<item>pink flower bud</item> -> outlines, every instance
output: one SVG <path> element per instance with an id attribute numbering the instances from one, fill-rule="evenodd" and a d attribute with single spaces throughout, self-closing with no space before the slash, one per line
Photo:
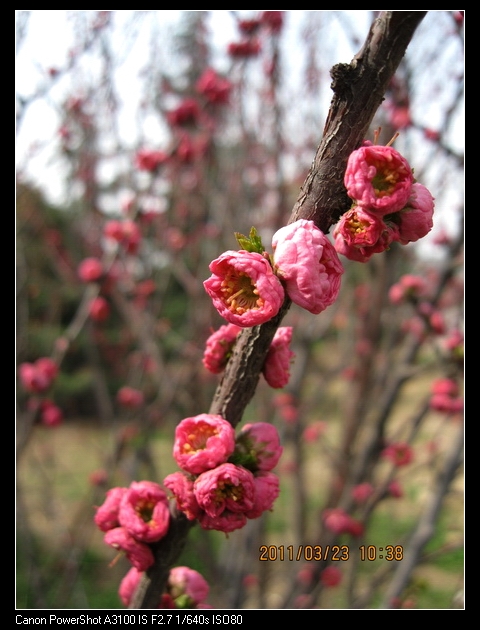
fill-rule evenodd
<path id="1" fill-rule="evenodd" d="M 413 183 L 410 197 L 405 206 L 398 214 L 399 232 L 399 242 L 404 245 L 410 242 L 415 242 L 429 233 L 433 226 L 434 199 L 428 189 L 420 183 Z"/>
<path id="2" fill-rule="evenodd" d="M 179 566 L 171 569 L 169 574 L 168 583 L 168 587 L 169 593 L 174 600 L 180 597 L 189 608 L 193 608 L 207 599 L 209 592 L 209 585 L 200 573 L 186 566 Z"/>
<path id="3" fill-rule="evenodd" d="M 98 296 L 90 302 L 89 310 L 90 316 L 93 320 L 98 322 L 102 322 L 107 320 L 110 314 L 110 307 L 106 299 L 100 296 Z"/>
<path id="4" fill-rule="evenodd" d="M 341 276 L 344 271 L 334 247 L 320 229 L 311 221 L 301 219 L 282 228 L 275 233 L 272 239 L 273 256 L 278 275 L 285 281 L 286 290 L 291 300 L 298 305 L 314 314 L 318 314 L 334 303 L 337 298 L 340 288 Z"/>
<path id="5" fill-rule="evenodd" d="M 97 258 L 91 257 L 83 260 L 80 264 L 78 268 L 78 274 L 80 279 L 84 282 L 94 282 L 100 279 L 103 273 L 103 267 L 101 262 Z"/>
<path id="6" fill-rule="evenodd" d="M 40 412 L 40 419 L 42 423 L 46 426 L 52 427 L 59 426 L 63 421 L 63 413 L 61 409 L 56 405 L 52 402 L 48 400 L 44 400 L 41 405 Z"/>
<path id="7" fill-rule="evenodd" d="M 206 346 L 202 362 L 205 367 L 212 373 L 217 374 L 224 370 L 234 345 L 236 339 L 241 328 L 234 324 L 228 324 L 221 327 L 216 331 L 210 335 L 206 342 Z"/>
<path id="8" fill-rule="evenodd" d="M 277 314 L 284 300 L 284 290 L 281 283 L 274 273 L 268 260 L 259 253 L 242 250 L 238 251 L 229 250 L 211 263 L 209 268 L 213 275 L 204 282 L 205 289 L 212 299 L 214 305 L 221 316 L 231 323 L 243 327 L 249 327 L 264 323 L 269 320 Z"/>
<path id="9" fill-rule="evenodd" d="M 143 573 L 134 567 L 132 567 L 127 573 L 122 580 L 120 584 L 118 593 L 121 600 L 123 604 L 127 607 L 130 605 L 133 596 L 134 596 L 139 583 Z"/>
<path id="10" fill-rule="evenodd" d="M 274 388 L 283 388 L 288 384 L 290 376 L 290 367 L 294 354 L 290 349 L 290 344 L 292 336 L 292 327 L 280 327 L 276 332 L 266 357 L 262 372 L 268 384 Z"/>
<path id="11" fill-rule="evenodd" d="M 134 388 L 127 386 L 123 386 L 117 393 L 116 397 L 119 404 L 126 408 L 131 409 L 135 409 L 139 407 L 143 404 L 144 400 L 144 396 L 142 392 Z"/>
<path id="12" fill-rule="evenodd" d="M 260 422 L 246 424 L 238 434 L 236 440 L 235 455 L 236 461 L 250 470 L 255 471 L 259 470 L 266 471 L 272 470 L 277 464 L 283 452 L 283 448 L 280 444 L 280 440 L 277 429 L 271 423 Z"/>

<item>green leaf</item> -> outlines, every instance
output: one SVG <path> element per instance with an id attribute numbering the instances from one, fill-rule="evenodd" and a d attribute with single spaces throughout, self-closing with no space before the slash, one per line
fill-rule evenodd
<path id="1" fill-rule="evenodd" d="M 248 237 L 238 232 L 235 232 L 235 236 L 238 243 L 241 249 L 251 252 L 254 252 L 262 254 L 265 250 L 265 249 L 255 227 L 252 227 Z"/>

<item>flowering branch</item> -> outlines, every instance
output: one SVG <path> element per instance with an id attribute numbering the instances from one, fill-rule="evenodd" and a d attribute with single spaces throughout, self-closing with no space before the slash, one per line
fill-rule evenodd
<path id="1" fill-rule="evenodd" d="M 312 221 L 325 235 L 352 204 L 344 186 L 344 175 L 349 155 L 360 146 L 364 140 L 369 126 L 383 98 L 388 84 L 396 70 L 417 27 L 427 12 L 417 11 L 382 12 L 372 25 L 363 47 L 350 64 L 337 64 L 331 71 L 334 95 L 320 144 L 313 163 L 290 217 L 289 224 L 302 220 Z M 245 407 L 253 396 L 272 340 L 291 303 L 287 295 L 276 314 L 269 320 L 242 330 L 237 339 L 234 350 L 212 401 L 210 413 L 222 416 L 234 426 L 241 420 Z M 131 608 L 154 608 L 158 606 L 160 594 L 164 592 L 169 568 L 178 558 L 192 524 L 182 513 L 171 517 L 168 534 L 152 546 L 155 562 L 143 575 L 138 588 L 130 604 Z"/>

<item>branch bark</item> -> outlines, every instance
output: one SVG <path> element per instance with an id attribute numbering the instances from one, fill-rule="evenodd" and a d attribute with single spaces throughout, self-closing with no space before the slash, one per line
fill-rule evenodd
<path id="1" fill-rule="evenodd" d="M 373 22 L 364 44 L 350 64 L 336 64 L 331 71 L 333 96 L 323 135 L 311 168 L 292 211 L 289 223 L 302 219 L 312 220 L 325 234 L 351 206 L 343 184 L 347 160 L 351 152 L 362 145 L 372 120 L 384 97 L 388 84 L 395 72 L 417 27 L 426 15 L 426 11 L 385 11 Z M 263 325 L 243 330 L 237 341 L 233 355 L 229 361 L 223 378 L 218 387 L 209 412 L 223 415 L 234 427 L 240 421 L 246 406 L 254 394 L 268 349 L 276 330 L 291 306 L 288 297 L 278 315 Z M 130 607 L 143 609 L 156 608 L 167 581 L 168 571 L 180 554 L 192 524 L 182 515 L 172 516 L 169 534 L 154 547 L 155 563 L 144 575 Z"/>

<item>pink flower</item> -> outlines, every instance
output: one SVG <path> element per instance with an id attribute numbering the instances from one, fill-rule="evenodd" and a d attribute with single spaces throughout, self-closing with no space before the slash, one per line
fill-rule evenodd
<path id="1" fill-rule="evenodd" d="M 241 329 L 240 327 L 234 324 L 228 324 L 222 326 L 216 331 L 210 335 L 206 342 L 206 346 L 202 361 L 204 366 L 212 373 L 217 374 L 224 370 L 234 345 L 237 336 Z"/>
<path id="2" fill-rule="evenodd" d="M 123 496 L 127 491 L 127 488 L 121 487 L 114 487 L 107 491 L 104 503 L 99 507 L 97 509 L 94 519 L 95 524 L 99 527 L 100 530 L 105 532 L 120 526 L 118 518 L 120 503 Z"/>
<path id="3" fill-rule="evenodd" d="M 334 243 L 336 251 L 351 260 L 364 263 L 369 261 L 372 256 L 376 253 L 381 253 L 389 249 L 392 242 L 397 241 L 399 233 L 398 227 L 393 221 L 382 221 L 383 227 L 376 241 L 370 245 L 359 245 L 349 244 L 344 237 L 346 233 L 346 226 L 341 220 L 334 230 Z M 360 206 L 356 206 L 355 211 L 359 210 Z M 373 238 L 373 231 L 369 234 Z"/>
<path id="4" fill-rule="evenodd" d="M 432 394 L 436 395 L 440 395 L 455 396 L 459 393 L 459 388 L 458 383 L 454 380 L 450 378 L 438 378 L 433 382 L 431 386 L 431 390 Z"/>
<path id="5" fill-rule="evenodd" d="M 320 580 L 323 585 L 328 588 L 334 587 L 341 583 L 342 577 L 342 573 L 338 567 L 332 565 L 325 568 L 322 572 L 320 576 Z"/>
<path id="6" fill-rule="evenodd" d="M 359 205 L 381 216 L 395 212 L 404 208 L 410 196 L 413 183 L 413 173 L 408 163 L 400 153 L 389 146 L 368 145 L 360 148 L 350 154 L 347 165 L 344 181 L 348 195 Z"/>
<path id="7" fill-rule="evenodd" d="M 353 498 L 355 502 L 361 504 L 368 500 L 369 497 L 373 494 L 374 490 L 372 484 L 366 482 L 357 485 L 352 489 L 351 493 Z"/>
<path id="8" fill-rule="evenodd" d="M 25 362 L 19 365 L 19 375 L 22 385 L 27 392 L 32 393 L 43 393 L 49 388 L 56 377 L 58 372 L 58 366 L 53 360 L 48 357 L 44 357 L 37 359 L 36 363 L 31 363 Z"/>
<path id="9" fill-rule="evenodd" d="M 164 537 L 168 530 L 170 518 L 168 499 L 163 489 L 156 483 L 149 481 L 132 482 L 122 497 L 119 509 L 118 519 L 121 526 L 138 540 L 147 543 L 155 542 Z"/>
<path id="10" fill-rule="evenodd" d="M 243 41 L 237 42 L 233 42 L 229 44 L 227 49 L 229 55 L 235 58 L 246 58 L 256 56 L 260 53 L 261 49 L 260 43 L 256 38 L 251 38 Z"/>
<path id="11" fill-rule="evenodd" d="M 341 276 L 344 271 L 334 247 L 323 233 L 315 226 L 314 222 L 301 219 L 278 230 L 272 238 L 273 256 L 279 275 L 285 282 L 287 292 L 291 300 L 298 305 L 315 314 L 320 313 L 336 301 L 340 288 Z"/>
<path id="12" fill-rule="evenodd" d="M 200 108 L 196 100 L 192 98 L 185 98 L 179 106 L 167 114 L 167 119 L 170 125 L 177 126 L 192 125 L 196 123 L 200 116 Z"/>
<path id="13" fill-rule="evenodd" d="M 194 520 L 200 513 L 200 509 L 194 493 L 194 482 L 182 472 L 176 472 L 166 476 L 162 484 L 172 492 L 176 500 L 177 508 L 186 515 L 189 520 Z"/>
<path id="14" fill-rule="evenodd" d="M 282 388 L 287 385 L 290 377 L 290 367 L 294 354 L 290 349 L 290 344 L 292 336 L 292 327 L 280 327 L 276 332 L 266 357 L 262 372 L 268 384 L 274 388 Z"/>
<path id="15" fill-rule="evenodd" d="M 403 489 L 399 481 L 395 479 L 389 483 L 388 488 L 388 493 L 394 498 L 401 498 L 403 495 Z"/>
<path id="16" fill-rule="evenodd" d="M 116 398 L 119 404 L 126 408 L 131 409 L 135 409 L 139 407 L 143 404 L 144 400 L 144 396 L 142 392 L 134 388 L 128 386 L 124 386 L 118 390 Z"/>
<path id="17" fill-rule="evenodd" d="M 386 227 L 382 218 L 372 213 L 360 206 L 355 206 L 342 215 L 334 230 L 333 235 L 336 243 L 339 238 L 343 239 L 345 246 L 358 248 L 375 246 Z"/>
<path id="18" fill-rule="evenodd" d="M 100 296 L 99 296 L 91 300 L 89 307 L 89 312 L 90 316 L 93 320 L 98 322 L 102 322 L 107 320 L 110 314 L 110 307 L 106 299 Z"/>
<path id="19" fill-rule="evenodd" d="M 249 327 L 264 323 L 269 320 L 277 314 L 284 300 L 284 290 L 281 283 L 274 273 L 268 260 L 259 253 L 242 250 L 238 251 L 229 250 L 211 263 L 209 267 L 213 275 L 204 282 L 205 289 L 212 299 L 213 303 L 219 314 L 229 322 L 242 327 Z"/>
<path id="20" fill-rule="evenodd" d="M 123 604 L 127 607 L 129 606 L 138 586 L 143 573 L 134 567 L 131 567 L 120 583 L 118 594 Z"/>
<path id="21" fill-rule="evenodd" d="M 446 378 L 440 378 L 433 381 L 431 389 L 432 395 L 430 401 L 430 408 L 436 411 L 447 413 L 459 413 L 463 411 L 463 398 L 459 396 L 459 387 L 457 382 L 452 379 Z"/>
<path id="22" fill-rule="evenodd" d="M 415 242 L 429 233 L 433 226 L 434 200 L 429 190 L 423 185 L 415 182 L 412 186 L 410 197 L 405 206 L 398 214 L 399 232 L 399 242 L 404 245 L 410 242 Z"/>
<path id="23" fill-rule="evenodd" d="M 46 426 L 53 427 L 62 424 L 63 420 L 63 413 L 61 409 L 50 400 L 45 400 L 41 403 L 40 410 L 40 419 L 42 423 Z"/>
<path id="24" fill-rule="evenodd" d="M 194 483 L 194 491 L 200 508 L 205 511 L 208 516 L 215 518 L 222 515 L 225 510 L 235 513 L 244 513 L 253 508 L 255 497 L 255 484 L 253 474 L 245 468 L 229 463 L 225 463 L 203 473 L 198 476 Z"/>
<path id="25" fill-rule="evenodd" d="M 336 534 L 340 534 L 348 532 L 350 524 L 350 517 L 343 509 L 339 508 L 331 508 L 324 511 L 324 522 L 326 527 L 332 532 Z"/>
<path id="26" fill-rule="evenodd" d="M 260 422 L 250 424 L 246 424 L 239 433 L 236 439 L 235 456 L 235 461 L 252 471 L 262 470 L 263 471 L 270 471 L 276 466 L 283 452 L 277 429 L 271 423 Z"/>
<path id="27" fill-rule="evenodd" d="M 282 29 L 284 18 L 284 11 L 263 11 L 261 18 L 261 23 L 265 26 L 273 33 L 279 33 Z"/>
<path id="28" fill-rule="evenodd" d="M 396 466 L 403 466 L 409 464 L 413 459 L 413 450 L 411 446 L 407 443 L 403 442 L 396 442 L 398 443 L 393 443 L 386 447 L 382 452 L 382 457 L 388 459 Z"/>
<path id="29" fill-rule="evenodd" d="M 150 566 L 154 564 L 154 558 L 153 553 L 149 545 L 137 540 L 123 527 L 117 527 L 107 531 L 104 537 L 104 542 L 114 548 L 124 552 L 129 560 L 138 571 L 146 571 Z"/>
<path id="30" fill-rule="evenodd" d="M 92 282 L 96 281 L 100 279 L 103 273 L 103 267 L 101 262 L 97 258 L 91 257 L 83 260 L 80 264 L 78 268 L 78 274 L 80 279 L 84 282 Z"/>
<path id="31" fill-rule="evenodd" d="M 235 431 L 229 423 L 219 415 L 201 414 L 194 417 L 184 419 L 176 426 L 173 454 L 178 465 L 184 470 L 193 474 L 200 474 L 225 462 L 235 449 Z"/>
<path id="32" fill-rule="evenodd" d="M 156 171 L 158 167 L 164 163 L 168 160 L 168 155 L 161 151 L 157 151 L 146 149 L 140 149 L 135 156 L 135 163 L 136 167 L 140 170 L 152 172 Z"/>
<path id="33" fill-rule="evenodd" d="M 278 496 L 280 491 L 279 486 L 279 479 L 274 473 L 267 471 L 261 471 L 254 474 L 255 490 L 255 495 L 253 508 L 245 512 L 246 517 L 250 519 L 258 518 L 264 512 L 272 509 L 274 503 Z"/>
<path id="34" fill-rule="evenodd" d="M 209 592 L 209 585 L 200 573 L 186 566 L 179 566 L 171 569 L 169 574 L 168 583 L 168 587 L 169 593 L 174 600 L 180 600 L 181 608 L 192 608 L 203 602 L 207 599 Z"/>
<path id="35" fill-rule="evenodd" d="M 198 80 L 196 84 L 196 88 L 197 92 L 203 95 L 211 103 L 220 104 L 224 104 L 228 103 L 232 86 L 232 84 L 228 80 L 221 77 L 211 68 L 207 68 Z"/>
<path id="36" fill-rule="evenodd" d="M 389 293 L 389 299 L 394 304 L 398 304 L 404 301 L 408 298 L 417 298 L 426 294 L 427 290 L 427 283 L 423 277 L 410 274 L 406 274 L 401 277 L 399 281 L 390 288 Z"/>

